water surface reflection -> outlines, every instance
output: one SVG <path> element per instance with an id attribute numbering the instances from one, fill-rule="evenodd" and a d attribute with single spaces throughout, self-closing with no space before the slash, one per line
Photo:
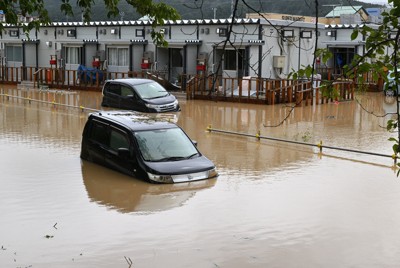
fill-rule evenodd
<path id="1" fill-rule="evenodd" d="M 342 267 L 397 267 L 399 262 L 400 212 L 400 185 L 390 159 L 362 154 L 326 150 L 320 155 L 317 148 L 205 131 L 207 127 L 253 134 L 260 130 L 262 135 L 286 139 L 337 146 L 381 153 L 390 154 L 392 144 L 387 139 L 393 135 L 382 128 L 390 117 L 377 117 L 365 111 L 372 110 L 378 115 L 394 111 L 393 103 L 376 93 L 357 95 L 362 106 L 354 101 L 290 109 L 283 105 L 270 106 L 181 100 L 182 111 L 172 118 L 198 143 L 199 150 L 215 163 L 220 174 L 218 179 L 191 184 L 169 185 L 153 185 L 79 159 L 82 128 L 90 111 L 80 106 L 100 109 L 101 96 L 100 92 L 38 92 L 10 89 L 10 93 L 50 100 L 46 103 L 0 97 L 0 214 L 0 267 L 127 267 L 125 256 L 131 258 L 135 267 Z M 76 107 L 52 105 L 53 98 Z M 287 121 L 276 127 L 268 127 L 277 124 L 287 116 Z"/>
<path id="2" fill-rule="evenodd" d="M 216 179 L 185 183 L 175 184 L 153 184 L 121 174 L 93 163 L 82 160 L 82 176 L 89 198 L 93 201 L 123 213 L 136 212 L 148 213 L 166 210 L 181 206 L 196 194 L 200 190 L 212 187 L 216 184 Z"/>

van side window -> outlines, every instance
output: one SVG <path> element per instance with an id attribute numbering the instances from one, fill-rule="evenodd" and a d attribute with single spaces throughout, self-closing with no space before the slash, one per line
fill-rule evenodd
<path id="1" fill-rule="evenodd" d="M 89 138 L 96 142 L 100 143 L 101 144 L 108 145 L 107 125 L 104 124 L 94 120 L 92 122 L 91 132 L 90 130 Z"/>
<path id="2" fill-rule="evenodd" d="M 126 133 L 124 133 L 116 129 L 111 128 L 110 139 L 110 146 L 113 150 L 117 151 L 120 148 L 128 148 L 128 150 L 130 146 L 129 139 Z"/>
<path id="3" fill-rule="evenodd" d="M 109 83 L 106 88 L 106 92 L 107 91 L 110 93 L 114 94 L 121 95 L 121 86 L 118 84 Z"/>
<path id="4" fill-rule="evenodd" d="M 131 87 L 121 86 L 121 96 L 124 97 L 132 96 L 133 94 L 133 92 L 131 88 L 129 88 Z"/>

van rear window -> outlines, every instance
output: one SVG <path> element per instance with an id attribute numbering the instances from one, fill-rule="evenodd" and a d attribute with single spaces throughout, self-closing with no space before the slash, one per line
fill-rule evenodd
<path id="1" fill-rule="evenodd" d="M 107 130 L 107 125 L 94 121 L 93 122 L 92 127 L 90 133 L 90 139 L 101 144 L 107 145 L 107 147 L 109 142 Z"/>

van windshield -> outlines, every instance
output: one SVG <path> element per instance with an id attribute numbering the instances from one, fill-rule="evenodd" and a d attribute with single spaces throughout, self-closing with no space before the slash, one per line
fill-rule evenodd
<path id="1" fill-rule="evenodd" d="M 150 82 L 148 83 L 140 84 L 134 86 L 137 92 L 142 99 L 150 99 L 163 97 L 168 95 L 169 94 L 159 83 L 155 82 Z"/>
<path id="2" fill-rule="evenodd" d="M 145 161 L 175 161 L 187 159 L 192 158 L 199 155 L 198 151 L 192 142 L 185 134 L 180 128 L 173 128 L 171 129 L 162 129 L 158 130 L 144 131 L 136 132 L 135 134 L 139 147 L 139 149 Z"/>

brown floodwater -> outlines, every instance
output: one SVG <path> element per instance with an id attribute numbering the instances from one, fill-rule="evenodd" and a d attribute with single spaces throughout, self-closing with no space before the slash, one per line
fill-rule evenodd
<path id="1" fill-rule="evenodd" d="M 384 98 L 380 93 L 357 94 L 358 100 L 295 108 L 292 112 L 284 105 L 269 106 L 207 101 L 190 101 L 180 98 L 182 112 L 167 115 L 175 120 L 198 144 L 199 150 L 214 162 L 220 175 L 217 179 L 170 185 L 151 184 L 79 159 L 81 133 L 90 109 L 100 109 L 101 94 L 93 92 L 19 90 L 2 86 L 0 100 L 0 267 L 128 267 L 131 260 L 134 268 L 155 267 L 372 267 L 397 267 L 400 262 L 400 183 L 390 157 L 323 148 L 322 154 L 317 147 L 225 133 L 206 131 L 209 126 L 214 129 L 254 135 L 259 131 L 262 137 L 274 138 L 330 146 L 390 155 L 392 143 L 387 139 L 397 134 L 385 131 L 385 124 L 392 116 L 381 117 L 375 116 L 397 111 L 393 100 Z"/>

